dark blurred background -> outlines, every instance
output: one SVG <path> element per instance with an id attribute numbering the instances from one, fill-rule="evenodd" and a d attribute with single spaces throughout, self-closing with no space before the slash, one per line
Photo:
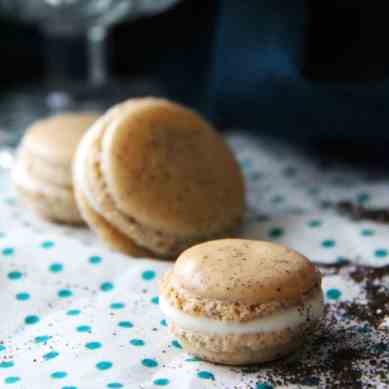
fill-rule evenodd
<path id="1" fill-rule="evenodd" d="M 241 2 L 233 0 L 184 0 L 164 13 L 132 22 L 123 22 L 113 27 L 109 39 L 109 66 L 115 76 L 121 78 L 140 76 L 158 78 L 166 88 L 168 96 L 193 106 L 208 114 L 221 128 L 242 127 L 260 133 L 277 135 L 288 138 L 341 144 L 360 143 L 375 143 L 379 140 L 388 139 L 389 111 L 386 107 L 389 95 L 389 55 L 386 45 L 389 30 L 384 2 L 349 1 L 277 0 L 248 0 Z M 43 80 L 45 76 L 44 39 L 36 27 L 14 22 L 4 17 L 0 21 L 0 78 L 2 94 L 28 82 Z M 82 56 L 84 52 L 81 47 L 73 52 L 74 57 Z"/>

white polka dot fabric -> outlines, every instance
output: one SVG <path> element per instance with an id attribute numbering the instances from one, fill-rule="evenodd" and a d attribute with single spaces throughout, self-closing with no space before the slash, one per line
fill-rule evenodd
<path id="1" fill-rule="evenodd" d="M 8 175 L 3 173 L 0 180 L 0 388 L 43 389 L 165 388 L 186 389 L 220 388 L 263 389 L 304 386 L 284 383 L 269 375 L 272 365 L 250 371 L 213 365 L 186 354 L 179 343 L 168 334 L 165 319 L 158 308 L 157 280 L 172 264 L 155 260 L 130 258 L 106 249 L 88 229 L 53 225 L 38 219 L 19 203 L 11 187 Z M 300 251 L 317 263 L 341 263 L 346 259 L 357 264 L 381 267 L 389 265 L 389 225 L 369 222 L 354 222 L 321 206 L 323 202 L 347 199 L 366 205 L 389 206 L 389 182 L 375 181 L 367 184 L 363 177 L 337 168 L 323 172 L 314 163 L 290 149 L 235 133 L 229 139 L 245 173 L 248 193 L 249 213 L 242 233 L 244 237 L 280 242 Z M 326 274 L 323 284 L 331 320 L 338 316 L 337 306 L 343 301 L 365 301 L 365 290 L 345 274 Z M 376 363 L 389 358 L 388 336 L 369 327 L 366 347 L 374 347 Z M 360 369 L 365 373 L 361 380 L 361 388 L 369 383 L 384 389 L 384 381 L 361 363 Z M 304 385 L 310 387 L 330 387 L 328 379 L 319 373 Z M 342 332 L 352 328 L 365 328 L 366 324 L 351 321 L 330 325 Z M 361 343 L 360 337 L 353 337 L 352 342 Z M 313 358 L 309 354 L 300 358 Z"/>

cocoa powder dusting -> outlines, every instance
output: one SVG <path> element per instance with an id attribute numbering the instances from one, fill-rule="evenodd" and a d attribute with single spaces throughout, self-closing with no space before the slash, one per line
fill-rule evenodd
<path id="1" fill-rule="evenodd" d="M 315 337 L 307 341 L 304 348 L 288 358 L 262 365 L 246 367 L 241 369 L 233 369 L 244 375 L 249 375 L 252 383 L 251 388 L 256 389 L 258 383 L 267 382 L 275 389 L 279 386 L 298 385 L 315 388 L 326 389 L 342 389 L 389 388 L 389 333 L 378 329 L 383 319 L 389 315 L 389 277 L 389 267 L 379 269 L 375 269 L 350 265 L 348 261 L 344 261 L 340 264 L 319 266 L 325 277 L 337 275 L 352 282 L 356 283 L 360 290 L 360 295 L 352 301 L 333 301 L 326 305 L 326 315 L 321 328 Z"/>
<path id="2" fill-rule="evenodd" d="M 341 303 L 340 305 L 345 311 L 345 313 L 360 321 L 365 321 L 376 328 L 381 324 L 386 317 L 389 317 L 389 287 L 388 283 L 384 284 L 382 280 L 385 277 L 389 277 L 389 267 L 373 269 L 375 268 L 370 268 L 359 267 L 350 272 L 350 277 L 357 283 L 362 284 L 366 292 L 367 304 L 360 304 L 357 302 L 349 302 Z"/>
<path id="3" fill-rule="evenodd" d="M 389 223 L 389 209 L 379 208 L 368 208 L 362 205 L 356 204 L 350 201 L 341 201 L 335 204 L 335 208 L 342 214 L 349 217 L 354 220 L 367 220 L 382 223 Z"/>

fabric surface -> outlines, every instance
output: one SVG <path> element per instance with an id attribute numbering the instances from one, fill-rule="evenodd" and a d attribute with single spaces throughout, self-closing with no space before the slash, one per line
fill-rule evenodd
<path id="1" fill-rule="evenodd" d="M 246 368 L 224 367 L 203 362 L 185 353 L 179 342 L 168 334 L 165 319 L 158 308 L 157 279 L 173 264 L 148 258 L 135 259 L 110 251 L 87 229 L 53 225 L 40 220 L 22 206 L 16 198 L 6 172 L 0 177 L 0 387 L 26 389 L 168 388 L 187 389 L 220 388 L 260 389 L 304 387 L 363 388 L 371 384 L 377 388 L 388 388 L 389 335 L 385 307 L 380 305 L 373 298 L 388 299 L 389 273 L 385 276 L 385 268 L 389 263 L 388 225 L 365 221 L 356 222 L 328 207 L 328 203 L 346 199 L 368 206 L 386 206 L 389 196 L 389 183 L 383 180 L 367 181 L 364 175 L 348 171 L 341 167 L 324 170 L 307 158 L 286 147 L 267 141 L 256 140 L 240 133 L 234 133 L 228 137 L 244 170 L 247 181 L 249 211 L 242 236 L 281 242 L 299 250 L 316 263 L 325 264 L 323 286 L 327 304 L 326 318 L 318 336 L 300 352 L 284 361 Z M 382 269 L 361 270 L 354 265 L 365 265 Z"/>

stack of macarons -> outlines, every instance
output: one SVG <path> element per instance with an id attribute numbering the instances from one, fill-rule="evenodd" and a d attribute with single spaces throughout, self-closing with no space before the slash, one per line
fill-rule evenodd
<path id="1" fill-rule="evenodd" d="M 320 273 L 304 256 L 286 247 L 267 242 L 232 239 L 237 232 L 245 212 L 245 190 L 242 174 L 231 150 L 217 131 L 197 113 L 178 104 L 160 98 L 137 98 L 118 104 L 99 117 L 95 114 L 64 114 L 37 122 L 27 132 L 18 150 L 13 176 L 16 188 L 22 198 L 41 215 L 53 221 L 72 223 L 86 222 L 102 240 L 115 249 L 132 256 L 149 256 L 165 259 L 178 258 L 173 269 L 164 276 L 160 290 L 160 305 L 169 322 L 169 328 L 189 352 L 206 360 L 224 364 L 238 365 L 270 361 L 296 350 L 317 327 L 323 312 L 323 302 Z"/>
<path id="2" fill-rule="evenodd" d="M 65 114 L 37 122 L 27 132 L 19 148 L 17 161 L 13 176 L 16 187 L 22 198 L 42 215 L 54 221 L 77 223 L 83 220 L 110 246 L 131 256 L 151 256 L 161 258 L 174 258 L 181 252 L 192 245 L 206 240 L 226 237 L 235 232 L 242 220 L 245 207 L 245 194 L 242 174 L 232 152 L 220 134 L 197 113 L 178 104 L 160 98 L 135 98 L 114 106 L 98 119 L 96 115 L 78 114 Z"/>
<path id="3" fill-rule="evenodd" d="M 198 242 L 228 236 L 236 230 L 243 217 L 245 201 L 243 180 L 241 172 L 232 152 L 218 132 L 198 114 L 187 108 L 163 99 L 151 98 L 140 98 L 127 101 L 112 108 L 95 123 L 82 140 L 78 148 L 74 164 L 74 185 L 77 202 L 82 215 L 91 228 L 105 241 L 116 249 L 135 256 L 149 255 L 160 258 L 174 258 L 185 249 Z"/>
<path id="4" fill-rule="evenodd" d="M 67 113 L 40 120 L 27 129 L 24 137 L 18 149 L 16 163 L 13 172 L 13 180 L 17 191 L 22 199 L 41 216 L 52 221 L 75 224 L 82 224 L 82 219 L 75 202 L 72 179 L 72 162 L 78 143 L 86 131 L 97 119 L 99 115 L 92 113 Z"/>

